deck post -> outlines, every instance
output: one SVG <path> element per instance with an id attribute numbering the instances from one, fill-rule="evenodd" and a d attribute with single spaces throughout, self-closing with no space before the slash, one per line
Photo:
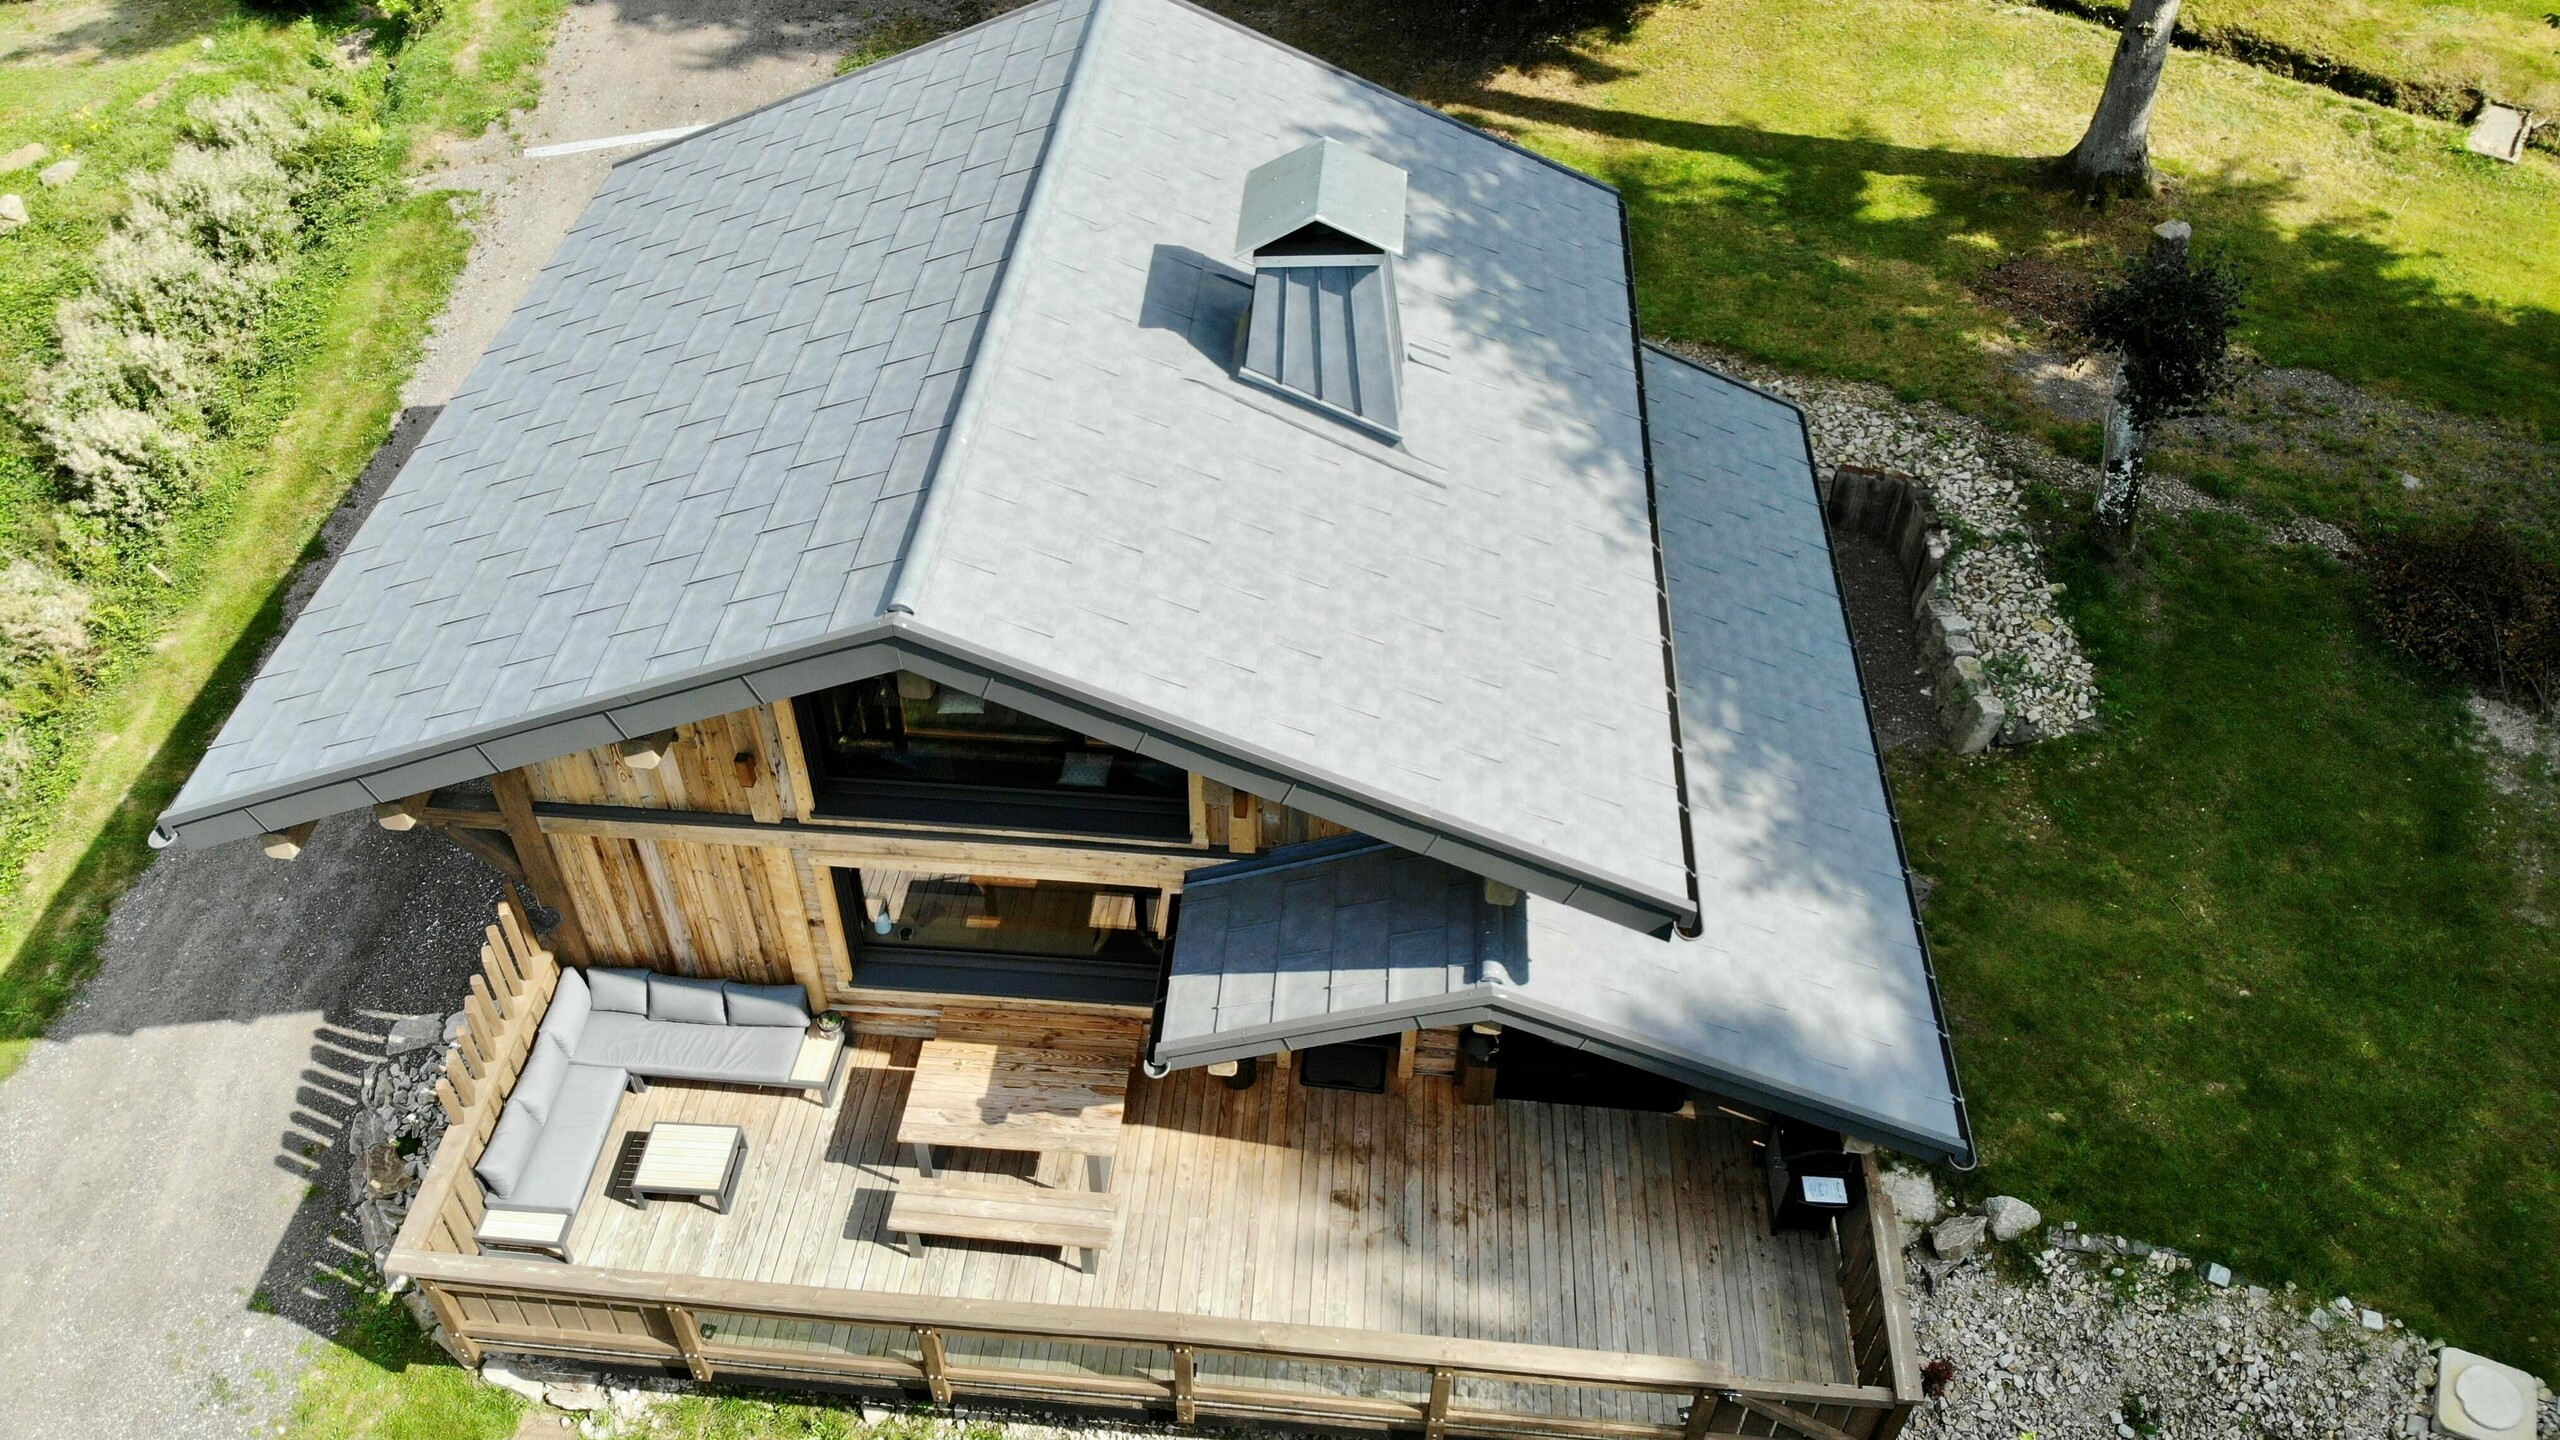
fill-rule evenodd
<path id="1" fill-rule="evenodd" d="M 713 1365 L 706 1352 L 706 1342 L 698 1321 L 690 1308 L 678 1305 L 666 1305 L 664 1310 L 692 1377 L 697 1382 L 710 1382 L 714 1377 Z"/>
<path id="2" fill-rule="evenodd" d="M 431 1283 L 422 1285 L 441 1328 L 466 1365 L 477 1366 L 482 1360 L 482 1348 L 469 1333 L 459 1305 L 443 1287 Z"/>
<path id="3" fill-rule="evenodd" d="M 1425 1440 L 1442 1440 L 1446 1433 L 1453 1383 L 1453 1372 L 1445 1368 L 1434 1367 L 1432 1371 L 1428 1403 L 1425 1415 Z"/>
<path id="4" fill-rule="evenodd" d="M 1196 1354 L 1191 1346 L 1176 1345 L 1171 1350 L 1176 1422 L 1185 1426 L 1197 1423 L 1198 1411 L 1196 1396 Z"/>
<path id="5" fill-rule="evenodd" d="M 953 1402 L 953 1387 L 947 1373 L 947 1355 L 943 1337 L 937 1329 L 919 1327 L 916 1331 L 922 1358 L 922 1367 L 930 1395 L 935 1404 L 948 1406 Z"/>

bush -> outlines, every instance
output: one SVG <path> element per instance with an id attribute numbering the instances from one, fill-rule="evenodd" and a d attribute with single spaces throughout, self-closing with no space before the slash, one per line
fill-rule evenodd
<path id="1" fill-rule="evenodd" d="M 164 169 L 135 178 L 129 183 L 130 205 L 121 227 L 128 236 L 147 237 L 167 235 L 196 246 L 222 265 L 240 266 L 270 263 L 292 250 L 300 219 L 293 205 L 295 184 L 273 151 L 255 145 L 215 149 L 182 144 Z"/>
<path id="2" fill-rule="evenodd" d="M 185 489 L 192 438 L 149 412 L 112 405 L 82 412 L 55 412 L 38 417 L 35 430 L 68 481 L 68 505 L 77 514 L 133 530 L 149 530 L 165 515 L 168 501 Z"/>
<path id="3" fill-rule="evenodd" d="M 57 309 L 57 326 L 63 353 L 61 362 L 34 377 L 35 402 L 40 411 L 67 415 L 109 406 L 163 412 L 193 409 L 208 379 L 205 368 L 185 346 L 158 333 L 121 327 L 112 320 L 107 299 L 95 292 L 66 301 Z"/>
<path id="4" fill-rule="evenodd" d="M 2548 709 L 2560 704 L 2560 566 L 2527 551 L 2506 531 L 2483 520 L 2466 526 L 2366 534 L 2359 538 L 2379 629 L 2395 645 L 2424 661 L 2461 672 L 2475 684 L 2511 700 L 2526 698 Z"/>
<path id="5" fill-rule="evenodd" d="M 2229 264 L 2209 255 L 2189 256 L 2183 247 L 2158 247 L 2129 258 L 2118 281 L 2088 296 L 2074 328 L 2088 346 L 2121 357 L 2127 398 L 2136 426 L 2147 429 L 2161 418 L 2187 412 L 2230 386 L 2234 372 L 2229 342 L 2242 314 L 2242 280 Z"/>
<path id="6" fill-rule="evenodd" d="M 184 142 L 164 167 L 128 180 L 129 208 L 96 253 L 94 288 L 56 311 L 63 359 L 33 377 L 23 414 L 59 472 L 70 509 L 111 531 L 149 532 L 186 491 L 189 447 L 208 422 L 202 406 L 218 368 L 239 359 L 270 296 L 309 230 L 301 207 L 315 189 L 311 177 L 345 158 L 337 131 L 311 102 L 244 89 L 189 104 Z M 333 191 L 323 207 L 344 207 Z"/>
<path id="7" fill-rule="evenodd" d="M 87 651 L 90 641 L 87 623 L 91 598 L 78 584 L 25 559 L 15 559 L 0 569 L 0 685 L 27 666 L 57 657 L 73 657 Z"/>

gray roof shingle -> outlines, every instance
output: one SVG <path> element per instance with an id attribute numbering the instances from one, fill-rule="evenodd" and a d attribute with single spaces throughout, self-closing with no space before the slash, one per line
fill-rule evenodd
<path id="1" fill-rule="evenodd" d="M 296 788 L 350 770 L 376 793 L 420 783 L 403 758 L 464 775 L 497 767 L 474 747 L 510 730 L 624 702 L 656 683 L 766 656 L 799 623 L 875 616 L 984 320 L 983 305 L 963 304 L 971 253 L 1007 253 L 1025 188 L 1005 183 L 1048 134 L 1091 0 L 1050 0 L 619 165 L 262 670 L 169 813 L 178 827 L 222 834 L 288 823 L 321 802 Z"/>
<path id="2" fill-rule="evenodd" d="M 1680 685 L 1681 728 L 1703 924 L 1697 938 L 1656 938 L 1532 896 L 1514 908 L 1486 905 L 1475 876 L 1413 855 L 1346 846 L 1204 873 L 1188 887 L 1155 1055 L 1189 1065 L 1430 1025 L 1508 1023 L 1919 1153 L 1966 1159 L 1971 1143 L 1833 571 L 1800 416 L 1787 404 L 1656 350 L 1645 351 L 1647 402 Z"/>
<path id="3" fill-rule="evenodd" d="M 814 687 L 890 663 L 1009 693 L 1021 707 L 1636 925 L 1688 912 L 1618 199 L 1605 187 L 1174 0 L 1050 0 L 621 164 L 269 661 L 165 818 L 188 844 L 211 843 L 503 767 L 545 744 L 668 724 L 789 682 Z M 1327 135 L 1408 173 L 1407 245 L 1398 265 L 1404 438 L 1394 444 L 1233 378 L 1232 319 L 1245 294 L 1231 249 L 1247 171 Z"/>

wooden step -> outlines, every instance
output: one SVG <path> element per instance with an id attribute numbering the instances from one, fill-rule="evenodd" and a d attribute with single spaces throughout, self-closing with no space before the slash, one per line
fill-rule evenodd
<path id="1" fill-rule="evenodd" d="M 905 1177 L 893 1196 L 884 1229 L 906 1237 L 910 1255 L 921 1255 L 925 1235 L 1084 1250 L 1090 1272 L 1100 1250 L 1110 1244 L 1116 1227 L 1117 1201 L 1111 1194 L 1051 1189 L 1018 1183 L 969 1182 L 952 1177 Z"/>

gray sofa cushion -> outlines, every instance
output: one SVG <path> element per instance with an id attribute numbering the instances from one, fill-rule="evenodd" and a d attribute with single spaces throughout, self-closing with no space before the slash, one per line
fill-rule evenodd
<path id="1" fill-rule="evenodd" d="M 806 991 L 800 986 L 749 985 L 731 981 L 722 983 L 726 1001 L 727 1022 L 733 1026 L 788 1026 L 806 1028 L 810 1018 L 806 1005 Z"/>
<path id="2" fill-rule="evenodd" d="M 505 1200 L 514 1192 L 533 1153 L 544 1126 L 543 1121 L 526 1108 L 511 1104 L 502 1113 L 489 1141 L 473 1169 L 492 1198 Z"/>
<path id="3" fill-rule="evenodd" d="M 649 971 L 592 967 L 586 972 L 592 1011 L 643 1015 L 647 1014 Z"/>
<path id="4" fill-rule="evenodd" d="M 507 1101 L 507 1112 L 527 1111 L 537 1122 L 547 1121 L 553 1111 L 555 1100 L 571 1064 L 569 1053 L 550 1044 L 537 1043 L 522 1069 Z"/>
<path id="5" fill-rule="evenodd" d="M 799 1029 L 774 1026 L 710 1026 L 601 1014 L 592 1018 L 578 1056 L 581 1065 L 613 1065 L 647 1077 L 773 1086 L 791 1086 L 791 1073 L 803 1036 Z"/>
<path id="6" fill-rule="evenodd" d="M 570 1066 L 549 1119 L 542 1125 L 530 1159 L 515 1186 L 505 1197 L 510 1207 L 574 1213 L 582 1201 L 589 1180 L 607 1142 L 627 1078 L 621 1069 L 580 1063 Z"/>
<path id="7" fill-rule="evenodd" d="M 541 1039 L 556 1045 L 564 1056 L 573 1056 L 592 1008 L 592 1001 L 586 981 L 575 968 L 563 968 L 560 972 L 555 994 L 539 1029 Z"/>
<path id="8" fill-rule="evenodd" d="M 649 980 L 648 1018 L 654 1021 L 668 1021 L 704 1026 L 721 1026 L 727 1024 L 724 993 L 718 981 L 652 974 Z"/>

